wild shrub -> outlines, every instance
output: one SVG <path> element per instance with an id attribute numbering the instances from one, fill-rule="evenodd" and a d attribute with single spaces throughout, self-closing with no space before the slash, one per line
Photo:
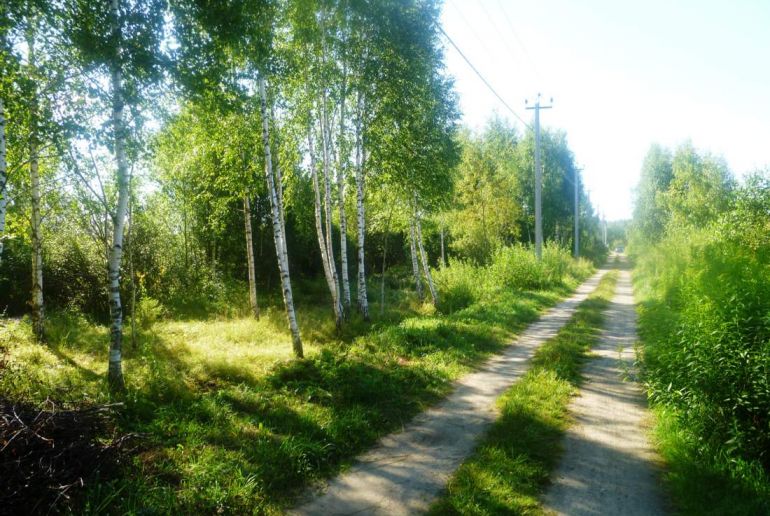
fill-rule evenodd
<path id="1" fill-rule="evenodd" d="M 553 245 L 544 246 L 542 260 L 538 260 L 531 248 L 517 244 L 499 249 L 494 255 L 490 265 L 475 265 L 469 262 L 460 260 L 452 261 L 449 266 L 438 270 L 433 273 L 438 290 L 442 311 L 449 313 L 462 309 L 495 294 L 499 290 L 529 290 L 544 289 L 565 284 L 572 280 L 582 280 L 592 272 L 594 266 L 588 261 L 583 259 L 575 260 L 566 249 Z"/>
<path id="2" fill-rule="evenodd" d="M 469 262 L 461 260 L 452 260 L 448 266 L 437 270 L 432 274 L 439 293 L 442 311 L 449 313 L 462 309 L 481 299 L 485 289 L 485 283 L 488 272 L 487 267 L 477 266 Z"/>
<path id="3" fill-rule="evenodd" d="M 140 299 L 137 304 L 135 317 L 141 328 L 145 330 L 150 329 L 152 325 L 166 315 L 166 308 L 156 299 L 149 296 L 145 296 Z"/>
<path id="4" fill-rule="evenodd" d="M 543 249 L 542 260 L 538 261 L 531 249 L 521 245 L 510 246 L 500 249 L 495 255 L 490 268 L 490 279 L 497 287 L 523 290 L 528 289 L 541 289 L 565 283 L 569 278 L 578 279 L 584 278 L 593 270 L 593 265 L 585 259 L 574 260 L 568 250 L 553 244 L 546 244 Z"/>
<path id="5" fill-rule="evenodd" d="M 645 352 L 645 374 L 651 397 L 656 402 L 677 408 L 687 428 L 697 436 L 704 448 L 724 457 L 726 462 L 741 460 L 758 461 L 770 471 L 770 251 L 767 239 L 757 238 L 762 232 L 750 231 L 735 232 L 733 223 L 737 218 L 767 227 L 767 213 L 757 217 L 756 209 L 764 210 L 770 200 L 770 191 L 759 192 L 749 186 L 739 196 L 735 206 L 716 223 L 702 230 L 672 231 L 657 246 L 639 252 L 638 280 L 648 285 L 648 298 L 641 308 L 641 333 L 647 345 Z M 749 197 L 751 202 L 741 203 L 743 196 Z"/>

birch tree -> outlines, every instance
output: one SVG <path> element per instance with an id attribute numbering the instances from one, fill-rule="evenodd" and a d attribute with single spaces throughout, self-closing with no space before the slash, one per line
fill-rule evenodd
<path id="1" fill-rule="evenodd" d="M 110 20 L 112 39 L 114 46 L 114 54 L 110 63 L 110 83 L 112 98 L 112 115 L 113 151 L 116 164 L 116 178 L 118 194 L 116 209 L 112 214 L 113 224 L 112 243 L 108 260 L 108 284 L 110 303 L 110 316 L 111 320 L 108 377 L 110 385 L 118 390 L 124 388 L 122 368 L 123 313 L 120 292 L 120 271 L 122 258 L 124 230 L 129 201 L 129 168 L 126 153 L 127 128 L 124 119 L 124 109 L 125 105 L 121 64 L 122 40 L 120 6 L 120 0 L 111 0 L 110 9 L 111 13 Z"/>
<path id="2" fill-rule="evenodd" d="M 39 155 L 40 137 L 38 125 L 38 114 L 37 71 L 35 40 L 36 24 L 33 18 L 29 23 L 26 33 L 27 53 L 27 75 L 29 87 L 28 118 L 29 122 L 28 133 L 28 151 L 31 203 L 30 233 L 32 248 L 32 264 L 31 301 L 33 333 L 40 342 L 44 339 L 44 319 L 43 278 L 41 202 L 41 194 L 39 164 Z"/>
<path id="3" fill-rule="evenodd" d="M 123 309 L 120 290 L 124 234 L 128 209 L 130 178 L 134 153 L 129 153 L 129 145 L 136 143 L 127 119 L 130 113 L 136 128 L 136 114 L 147 88 L 160 79 L 160 42 L 165 3 L 160 0 L 110 0 L 108 10 L 102 5 L 73 1 L 71 7 L 71 39 L 83 72 L 94 75 L 91 80 L 105 83 L 106 87 L 101 93 L 100 100 L 109 114 L 103 118 L 108 131 L 104 133 L 105 138 L 99 142 L 107 147 L 112 157 L 115 169 L 114 179 L 116 195 L 110 208 L 111 238 L 107 269 L 107 282 L 111 324 L 108 363 L 108 383 L 113 390 L 124 390 L 122 351 L 123 331 Z"/>
<path id="4" fill-rule="evenodd" d="M 339 219 L 340 235 L 340 258 L 341 278 L 343 298 L 345 313 L 349 312 L 351 304 L 351 298 L 348 269 L 347 244 L 347 220 L 345 206 L 346 160 L 345 137 L 345 117 L 346 77 L 347 71 L 343 65 L 342 80 L 339 104 L 339 122 L 340 126 L 338 140 L 338 167 L 337 174 L 338 196 Z"/>
<path id="5" fill-rule="evenodd" d="M 312 127 L 308 127 L 308 147 L 310 163 L 310 171 L 314 195 L 314 214 L 315 224 L 324 275 L 331 295 L 333 309 L 335 317 L 335 325 L 339 328 L 342 322 L 342 306 L 339 299 L 338 290 L 332 273 L 333 257 L 329 255 L 327 241 L 330 236 L 324 229 L 324 221 L 323 217 L 317 166 L 315 152 Z"/>
<path id="6" fill-rule="evenodd" d="M 29 205 L 29 233 L 31 248 L 31 285 L 29 301 L 33 332 L 38 341 L 44 340 L 45 328 L 45 308 L 43 292 L 43 198 L 46 194 L 41 183 L 41 176 L 45 171 L 50 178 L 55 172 L 56 154 L 52 151 L 44 155 L 45 149 L 60 148 L 62 115 L 68 109 L 60 107 L 64 94 L 63 63 L 59 24 L 63 20 L 59 6 L 33 1 L 18 2 L 15 42 L 16 48 L 25 48 L 26 54 L 24 62 L 19 64 L 14 85 L 20 101 L 16 109 L 17 131 L 16 141 L 18 162 L 15 169 L 28 169 L 28 183 L 19 178 L 18 198 L 24 206 Z M 7 192 L 7 165 L 3 159 L 5 171 L 2 187 L 4 200 Z M 4 49 L 2 60 L 6 62 L 8 49 Z M 5 131 L 3 131 L 3 143 L 5 148 Z M 53 114 L 58 111 L 58 118 Z M 50 188 L 48 194 L 53 194 Z"/>
<path id="7" fill-rule="evenodd" d="M 254 253 L 252 230 L 252 214 L 248 195 L 244 195 L 243 200 L 244 224 L 248 273 L 250 307 L 255 318 L 259 320 L 260 316 L 259 306 L 257 297 L 256 276 Z"/>
<path id="8" fill-rule="evenodd" d="M 6 215 L 8 200 L 7 186 L 8 180 L 7 172 L 6 129 L 5 106 L 2 96 L 0 96 L 0 265 L 2 265 L 2 256 L 4 244 Z"/>
<path id="9" fill-rule="evenodd" d="M 278 264 L 281 280 L 283 297 L 292 338 L 293 351 L 296 357 L 301 359 L 304 355 L 301 338 L 294 305 L 287 253 L 287 248 L 282 215 L 283 211 L 282 200 L 277 194 L 276 181 L 273 171 L 273 166 L 270 145 L 269 126 L 266 89 L 264 77 L 260 74 L 257 79 L 260 102 L 260 112 L 262 119 L 262 139 L 264 148 L 265 172 L 271 208 L 271 213 L 276 251 L 278 256 Z"/>
<path id="10" fill-rule="evenodd" d="M 355 176 L 356 184 L 357 246 L 358 269 L 357 280 L 357 307 L 365 320 L 369 320 L 369 314 L 365 267 L 365 238 L 366 232 L 365 205 L 364 200 L 365 196 L 364 153 L 362 132 L 363 102 L 362 97 L 359 93 L 357 107 L 355 138 Z"/>
<path id="11" fill-rule="evenodd" d="M 326 246 L 326 260 L 329 268 L 333 286 L 332 297 L 335 304 L 335 321 L 337 328 L 341 327 L 344 317 L 344 308 L 342 304 L 339 278 L 337 274 L 334 256 L 334 251 L 332 235 L 332 210 L 330 157 L 329 153 L 330 149 L 329 134 L 327 118 L 325 97 L 322 97 L 320 104 L 320 128 L 322 139 L 322 152 L 324 184 L 324 200 L 325 226 L 326 236 L 325 240 Z"/>
<path id="12" fill-rule="evenodd" d="M 175 56 L 178 60 L 177 77 L 192 98 L 212 98 L 220 104 L 239 107 L 252 100 L 256 100 L 261 121 L 261 143 L 264 153 L 264 170 L 270 207 L 270 215 L 283 298 L 292 339 L 293 352 L 297 358 L 303 358 L 303 348 L 294 303 L 289 267 L 280 161 L 273 158 L 270 125 L 273 104 L 267 94 L 265 74 L 270 68 L 274 22 L 274 4 L 266 1 L 256 1 L 243 5 L 236 3 L 223 3 L 210 7 L 191 0 L 176 0 L 171 3 L 177 38 L 183 43 Z"/>
<path id="13" fill-rule="evenodd" d="M 418 208 L 417 197 L 415 194 L 413 213 L 413 225 L 416 239 L 419 250 L 423 273 L 431 295 L 432 302 L 435 307 L 438 307 L 438 296 L 432 277 L 429 264 L 423 242 L 421 222 L 421 215 Z"/>
<path id="14" fill-rule="evenodd" d="M 409 219 L 409 233 L 410 255 L 412 266 L 413 276 L 415 283 L 415 289 L 419 300 L 422 301 L 424 298 L 424 293 L 420 275 L 420 268 L 417 253 L 415 216 L 411 216 Z"/>
<path id="15" fill-rule="evenodd" d="M 0 9 L 0 266 L 2 266 L 3 253 L 6 234 L 6 217 L 9 198 L 8 187 L 8 171 L 7 136 L 8 132 L 7 121 L 7 114 L 9 107 L 6 101 L 10 95 L 18 67 L 18 60 L 14 54 L 9 34 L 15 23 L 15 8 L 19 6 L 9 2 Z"/>

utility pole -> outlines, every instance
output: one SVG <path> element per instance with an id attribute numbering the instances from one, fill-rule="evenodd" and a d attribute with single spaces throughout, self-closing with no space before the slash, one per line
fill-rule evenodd
<path id="1" fill-rule="evenodd" d="M 603 218 L 603 241 L 605 248 L 607 245 L 607 223 L 606 219 L 603 214 Z"/>
<path id="2" fill-rule="evenodd" d="M 574 173 L 574 179 L 573 183 L 574 189 L 574 257 L 577 258 L 579 257 L 579 186 L 579 175 L 580 169 L 575 166 Z"/>
<path id="3" fill-rule="evenodd" d="M 542 257 L 543 234 L 542 225 L 542 174 L 540 150 L 540 109 L 548 109 L 552 107 L 551 105 L 545 106 L 541 105 L 540 100 L 541 94 L 538 92 L 534 106 L 527 106 L 526 109 L 531 109 L 535 110 L 534 119 L 535 147 L 535 244 L 536 256 L 539 261 Z M 527 100 L 524 104 L 528 104 Z"/>

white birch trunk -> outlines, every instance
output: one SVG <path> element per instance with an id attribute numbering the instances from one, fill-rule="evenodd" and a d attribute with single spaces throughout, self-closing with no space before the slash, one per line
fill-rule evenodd
<path id="1" fill-rule="evenodd" d="M 41 212 L 40 206 L 41 202 L 41 197 L 39 171 L 39 158 L 36 137 L 33 132 L 30 142 L 30 173 L 31 195 L 31 233 L 32 255 L 32 284 L 31 299 L 33 331 L 39 341 L 44 340 L 44 311 L 42 253 L 42 235 Z"/>
<path id="2" fill-rule="evenodd" d="M 131 191 L 131 183 L 129 183 L 129 195 L 128 218 L 128 248 L 129 254 L 128 258 L 129 266 L 129 271 L 131 282 L 131 304 L 130 308 L 131 318 L 131 343 L 133 348 L 136 349 L 137 334 L 136 323 L 136 278 L 134 266 L 134 233 L 133 229 L 134 223 L 133 209 L 134 201 L 133 197 L 130 195 Z"/>
<path id="3" fill-rule="evenodd" d="M 344 310 L 341 299 L 339 279 L 337 274 L 333 248 L 332 227 L 331 221 L 332 217 L 331 180 L 328 131 L 328 127 L 326 117 L 325 99 L 322 99 L 321 114 L 321 126 L 323 157 L 324 185 L 324 205 L 326 232 L 326 243 L 328 262 L 334 286 L 336 308 L 334 313 L 340 315 L 335 322 L 339 329 L 344 318 Z"/>
<path id="4" fill-rule="evenodd" d="M 420 273 L 415 240 L 416 240 L 415 231 L 415 222 L 413 216 L 410 220 L 410 231 L 409 235 L 410 247 L 410 251 L 414 280 L 415 280 L 416 292 L 420 301 L 424 300 L 424 295 L 423 288 L 420 277 Z"/>
<path id="5" fill-rule="evenodd" d="M 277 258 L 282 286 L 282 291 L 292 338 L 294 355 L 298 358 L 303 358 L 303 348 L 295 311 L 291 285 L 287 251 L 282 218 L 282 204 L 278 195 L 274 178 L 269 136 L 269 127 L 265 81 L 261 73 L 258 78 L 258 84 L 260 99 L 260 113 L 262 120 L 262 137 L 264 149 L 265 167 L 265 172 L 271 207 L 271 214 Z"/>
<path id="6" fill-rule="evenodd" d="M 283 199 L 283 192 L 282 173 L 280 165 L 280 156 L 276 155 L 275 160 L 273 164 L 276 187 L 277 198 L 280 209 L 282 233 L 284 240 L 284 259 L 288 264 L 288 258 L 285 239 L 286 238 L 285 215 L 285 209 Z M 274 142 L 277 149 L 280 148 L 279 132 L 278 128 L 274 123 Z M 270 119 L 275 121 L 274 108 L 274 103 L 270 102 Z"/>
<path id="7" fill-rule="evenodd" d="M 250 307 L 255 318 L 258 320 L 260 316 L 257 294 L 256 281 L 255 262 L 253 245 L 252 218 L 250 203 L 247 195 L 243 196 L 244 225 L 246 246 L 248 274 Z"/>
<path id="8" fill-rule="evenodd" d="M 308 127 L 308 141 L 312 182 L 314 194 L 314 210 L 316 229 L 324 274 L 332 299 L 332 304 L 335 317 L 335 324 L 339 327 L 342 321 L 342 314 L 340 310 L 341 305 L 339 304 L 338 294 L 332 274 L 330 264 L 331 259 L 328 254 L 327 238 L 324 233 L 324 226 L 321 205 L 319 181 L 312 134 L 312 128 Z"/>
<path id="9" fill-rule="evenodd" d="M 39 168 L 39 154 L 37 116 L 38 101 L 35 81 L 33 80 L 36 65 L 35 40 L 34 26 L 30 26 L 26 35 L 28 50 L 29 77 L 32 83 L 32 89 L 29 107 L 30 112 L 29 131 L 29 153 L 31 200 L 31 227 L 32 261 L 31 265 L 32 277 L 31 302 L 33 331 L 38 341 L 44 340 L 44 310 L 43 287 L 42 252 L 41 198 Z"/>
<path id="10" fill-rule="evenodd" d="M 119 22 L 119 0 L 111 0 L 111 29 L 117 45 L 113 59 L 111 74 L 112 100 L 112 119 L 114 142 L 114 151 L 117 167 L 118 200 L 116 209 L 113 215 L 113 234 L 108 263 L 108 272 L 111 325 L 111 334 L 109 355 L 108 380 L 111 388 L 121 390 L 125 387 L 122 371 L 122 353 L 123 317 L 120 293 L 120 270 L 122 257 L 124 228 L 128 205 L 129 187 L 129 172 L 125 149 L 126 129 L 123 117 L 124 102 L 122 87 L 122 74 L 119 62 L 121 36 Z"/>
<path id="11" fill-rule="evenodd" d="M 417 242 L 421 259 L 422 266 L 425 277 L 431 295 L 433 306 L 438 307 L 438 298 L 436 289 L 433 281 L 424 247 L 421 229 L 421 221 L 419 213 L 415 213 L 415 223 Z"/>
<path id="12" fill-rule="evenodd" d="M 346 81 L 346 71 L 343 67 L 341 96 L 340 103 L 340 122 L 338 144 L 338 169 L 337 180 L 339 196 L 340 240 L 340 253 L 341 261 L 340 266 L 341 270 L 342 296 L 345 310 L 345 314 L 349 313 L 351 302 L 348 267 L 347 250 L 347 224 L 345 206 L 345 184 L 346 160 L 344 150 L 344 133 L 345 111 Z"/>
<path id="13" fill-rule="evenodd" d="M 360 94 L 357 105 L 358 111 L 356 122 L 356 161 L 355 166 L 357 195 L 356 199 L 357 213 L 357 247 L 358 269 L 357 298 L 359 312 L 361 313 L 365 320 L 369 320 L 369 312 L 365 268 L 365 206 L 364 202 L 365 192 L 365 184 L 361 119 L 362 115 L 361 110 L 362 106 Z"/>
<path id="14" fill-rule="evenodd" d="M 2 262 L 2 256 L 4 244 L 5 223 L 8 198 L 7 195 L 7 172 L 6 149 L 6 122 L 3 98 L 0 98 L 0 265 Z"/>

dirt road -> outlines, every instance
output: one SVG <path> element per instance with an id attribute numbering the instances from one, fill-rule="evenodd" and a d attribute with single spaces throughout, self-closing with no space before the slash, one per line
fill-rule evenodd
<path id="1" fill-rule="evenodd" d="M 565 451 L 559 467 L 553 476 L 553 483 L 544 500 L 545 510 L 564 515 L 659 515 L 666 511 L 659 485 L 655 454 L 645 435 L 646 401 L 638 384 L 624 379 L 634 360 L 633 346 L 636 340 L 636 321 L 630 273 L 621 269 L 614 298 L 605 316 L 605 329 L 594 352 L 598 356 L 589 362 L 584 370 L 585 381 L 580 394 L 569 407 L 577 422 L 568 430 L 565 442 Z"/>
<path id="2" fill-rule="evenodd" d="M 526 372 L 529 360 L 540 345 L 554 336 L 569 319 L 577 306 L 597 285 L 604 271 L 600 271 L 580 287 L 573 296 L 552 309 L 531 326 L 503 353 L 494 357 L 478 372 L 468 375 L 459 382 L 454 392 L 444 401 L 419 416 L 401 432 L 384 437 L 378 446 L 362 456 L 351 470 L 331 481 L 322 493 L 311 494 L 306 502 L 295 510 L 293 514 L 320 515 L 365 514 L 402 515 L 419 513 L 427 510 L 454 471 L 472 451 L 478 438 L 496 418 L 495 401 L 509 386 Z"/>

